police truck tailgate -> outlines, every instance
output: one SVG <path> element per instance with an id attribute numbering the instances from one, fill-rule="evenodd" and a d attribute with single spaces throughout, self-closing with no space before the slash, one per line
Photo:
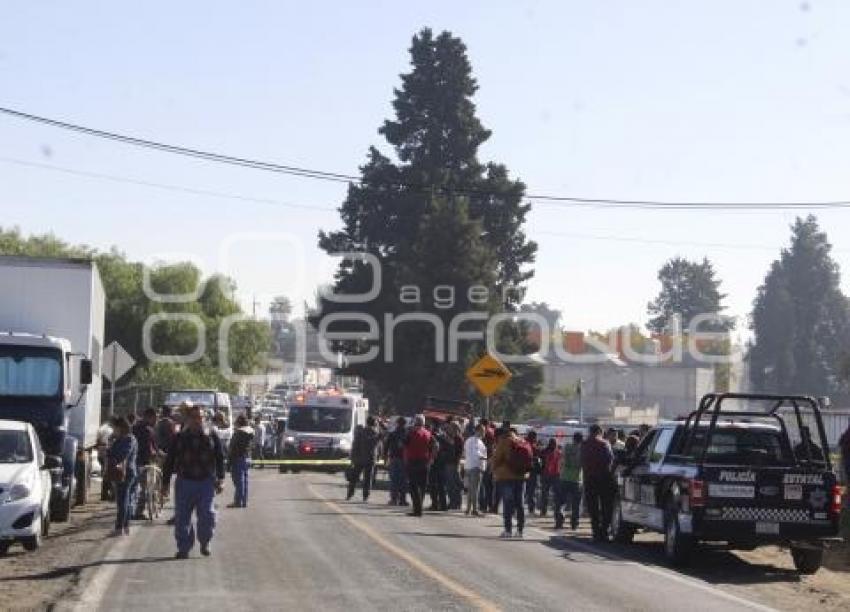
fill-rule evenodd
<path id="1" fill-rule="evenodd" d="M 791 540 L 829 537 L 837 534 L 838 514 L 835 510 L 836 481 L 832 473 L 802 468 L 774 467 L 734 467 L 705 465 L 700 470 L 704 493 L 704 506 L 701 512 L 702 531 L 708 536 L 717 533 L 719 539 L 772 539 Z"/>

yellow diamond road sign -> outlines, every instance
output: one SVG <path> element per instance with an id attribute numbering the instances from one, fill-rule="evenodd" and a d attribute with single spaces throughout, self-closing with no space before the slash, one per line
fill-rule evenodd
<path id="1" fill-rule="evenodd" d="M 488 353 L 486 354 L 468 369 L 466 373 L 466 377 L 477 389 L 483 396 L 488 397 L 499 391 L 510 379 L 513 376 L 506 366 L 497 359 Z"/>

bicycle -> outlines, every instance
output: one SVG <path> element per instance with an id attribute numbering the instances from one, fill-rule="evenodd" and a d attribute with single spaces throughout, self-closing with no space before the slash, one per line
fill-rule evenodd
<path id="1" fill-rule="evenodd" d="M 145 511 L 149 520 L 152 521 L 160 515 L 164 507 L 165 499 L 162 490 L 162 470 L 155 464 L 149 464 L 142 467 L 140 471 L 139 480 L 141 487 L 141 494 L 143 497 Z"/>

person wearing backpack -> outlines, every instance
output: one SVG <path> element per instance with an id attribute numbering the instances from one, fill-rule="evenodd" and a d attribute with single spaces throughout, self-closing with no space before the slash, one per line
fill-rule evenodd
<path id="1" fill-rule="evenodd" d="M 559 479 L 561 452 L 557 445 L 557 440 L 554 438 L 550 438 L 546 448 L 542 451 L 541 456 L 543 465 L 541 472 L 541 498 L 540 517 L 546 516 L 548 505 L 550 491 L 552 492 L 553 506 L 556 498 Z"/>
<path id="2" fill-rule="evenodd" d="M 533 460 L 533 452 L 528 442 L 518 436 L 516 430 L 511 428 L 504 432 L 498 440 L 492 459 L 493 477 L 503 504 L 503 517 L 504 529 L 500 538 L 513 538 L 512 519 L 516 512 L 517 538 L 522 538 L 525 522 L 525 514 L 523 504 L 523 488 L 526 479 L 532 468 Z"/>

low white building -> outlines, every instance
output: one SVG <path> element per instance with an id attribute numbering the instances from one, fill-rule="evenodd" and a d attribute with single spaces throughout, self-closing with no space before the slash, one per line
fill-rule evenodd
<path id="1" fill-rule="evenodd" d="M 583 364 L 552 362 L 543 365 L 543 387 L 540 402 L 565 416 L 579 417 L 579 404 L 586 418 L 600 418 L 613 420 L 617 414 L 622 415 L 622 410 L 615 414 L 615 407 L 627 406 L 636 413 L 643 411 L 649 416 L 657 411 L 657 418 L 667 419 L 685 415 L 696 408 L 699 400 L 704 394 L 715 391 L 714 369 L 707 367 L 696 367 L 677 365 L 653 366 L 627 364 L 613 356 L 603 363 Z M 580 402 L 576 391 L 580 380 L 582 393 Z"/>

